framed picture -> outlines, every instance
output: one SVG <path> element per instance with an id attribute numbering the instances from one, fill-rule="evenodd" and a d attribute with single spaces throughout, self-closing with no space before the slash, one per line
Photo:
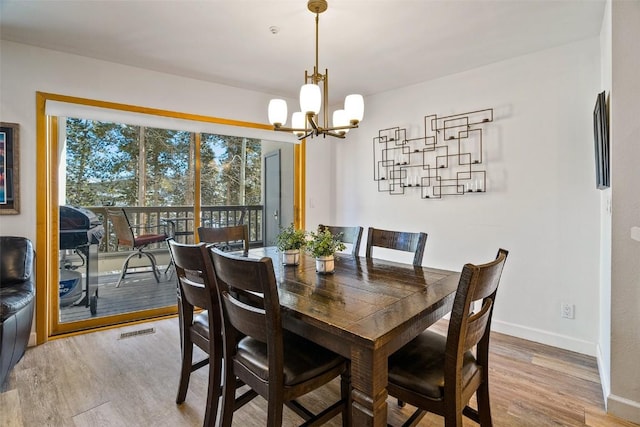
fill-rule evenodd
<path id="1" fill-rule="evenodd" d="M 0 214 L 19 214 L 19 125 L 14 123 L 8 123 L 2 122 L 0 125 Z"/>

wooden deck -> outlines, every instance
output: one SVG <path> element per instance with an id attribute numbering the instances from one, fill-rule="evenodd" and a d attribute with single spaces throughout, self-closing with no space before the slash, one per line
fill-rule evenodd
<path id="1" fill-rule="evenodd" d="M 84 305 L 61 307 L 60 312 L 60 322 L 62 323 L 88 319 L 94 317 L 105 316 L 162 307 L 176 305 L 176 291 L 177 281 L 175 273 L 170 270 L 168 274 L 164 274 L 166 266 L 160 266 L 161 271 L 160 282 L 156 282 L 153 273 L 128 275 L 123 281 L 120 287 L 115 287 L 119 276 L 119 272 L 113 272 L 98 275 L 98 299 L 96 315 L 92 316 L 89 307 Z"/>

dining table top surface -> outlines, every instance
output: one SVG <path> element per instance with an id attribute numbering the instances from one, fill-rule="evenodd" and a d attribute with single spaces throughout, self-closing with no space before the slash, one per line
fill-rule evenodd
<path id="1" fill-rule="evenodd" d="M 279 292 L 280 304 L 285 314 L 311 325 L 343 336 L 361 345 L 378 347 L 385 344 L 399 332 L 406 330 L 409 323 L 427 311 L 450 311 L 459 277 L 457 272 L 407 264 L 373 258 L 357 257 L 347 254 L 335 254 L 335 273 L 325 274 L 316 273 L 314 257 L 301 253 L 299 265 L 283 265 L 281 252 L 274 247 L 252 248 L 247 255 L 252 258 L 268 257 L 272 259 Z"/>

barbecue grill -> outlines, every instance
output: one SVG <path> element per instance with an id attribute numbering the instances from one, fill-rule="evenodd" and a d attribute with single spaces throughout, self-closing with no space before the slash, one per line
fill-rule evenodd
<path id="1" fill-rule="evenodd" d="M 98 246 L 104 234 L 104 227 L 96 214 L 87 209 L 71 206 L 60 206 L 60 213 L 59 238 L 61 250 L 72 250 L 79 255 L 82 260 L 82 265 L 74 265 L 65 261 L 61 265 L 61 278 L 59 286 L 60 306 L 75 305 L 84 305 L 90 308 L 91 314 L 95 315 L 97 311 L 98 288 L 97 284 L 98 278 Z M 84 289 L 81 284 L 81 275 L 71 273 L 81 266 L 85 266 Z"/>

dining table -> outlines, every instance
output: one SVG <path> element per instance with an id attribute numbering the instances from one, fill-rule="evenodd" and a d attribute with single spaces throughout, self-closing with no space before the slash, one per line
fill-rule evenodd
<path id="1" fill-rule="evenodd" d="M 303 253 L 297 266 L 283 265 L 281 252 L 274 247 L 252 248 L 247 256 L 257 258 L 268 257 L 272 259 L 277 282 L 283 321 L 283 327 L 335 352 L 350 360 L 352 399 L 351 425 L 356 426 L 387 426 L 387 357 L 410 341 L 431 325 L 451 311 L 460 273 L 446 270 L 400 263 L 387 260 L 354 256 L 347 254 L 335 254 L 335 272 L 328 274 L 315 273 L 315 258 Z"/>

